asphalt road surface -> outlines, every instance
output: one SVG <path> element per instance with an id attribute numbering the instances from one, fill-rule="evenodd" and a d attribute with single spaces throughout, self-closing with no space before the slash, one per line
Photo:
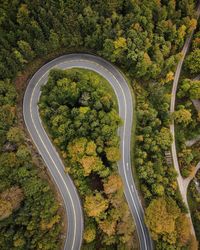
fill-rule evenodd
<path id="1" fill-rule="evenodd" d="M 92 55 L 84 54 L 69 54 L 57 58 L 46 64 L 37 71 L 28 84 L 24 97 L 23 110 L 24 119 L 28 130 L 34 142 L 54 180 L 63 198 L 66 212 L 68 228 L 65 243 L 65 250 L 79 250 L 81 247 L 83 232 L 83 215 L 81 206 L 81 202 L 75 187 L 69 175 L 64 172 L 64 166 L 59 156 L 47 135 L 42 125 L 37 105 L 40 95 L 40 88 L 47 82 L 49 71 L 53 68 L 57 68 L 64 69 L 76 67 L 84 68 L 92 70 L 103 76 L 112 86 L 118 99 L 119 113 L 124 122 L 123 126 L 119 128 L 119 133 L 121 140 L 120 148 L 122 157 L 118 164 L 119 172 L 122 178 L 124 186 L 124 192 L 132 214 L 134 218 L 139 239 L 141 250 L 149 250 L 154 248 L 148 231 L 145 225 L 143 209 L 132 177 L 131 164 L 130 149 L 133 110 L 133 104 L 130 90 L 126 81 L 120 72 L 111 64 L 101 58 Z"/>

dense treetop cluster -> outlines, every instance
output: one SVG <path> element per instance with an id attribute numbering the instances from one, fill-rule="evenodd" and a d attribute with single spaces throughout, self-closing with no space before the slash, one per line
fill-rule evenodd
<path id="1" fill-rule="evenodd" d="M 196 235 L 199 240 L 200 234 L 200 199 L 200 190 L 198 182 L 199 184 L 200 182 L 200 172 L 199 170 L 197 174 L 195 177 L 195 181 L 193 181 L 190 185 L 189 190 L 190 208 L 192 213 L 192 217 L 196 234 Z M 200 143 L 198 143 L 197 147 L 200 148 Z"/>
<path id="2" fill-rule="evenodd" d="M 16 109 L 15 104 L 16 96 L 16 92 L 13 84 L 8 81 L 0 81 L 0 138 L 1 136 L 0 145 L 0 233 L 0 248 L 5 250 L 16 249 L 41 249 L 50 250 L 59 249 L 60 243 L 60 232 L 61 226 L 57 223 L 60 222 L 60 216 L 58 213 L 58 205 L 51 190 L 46 181 L 40 178 L 31 158 L 30 152 L 25 143 L 24 135 L 21 129 L 16 126 Z"/>
<path id="3" fill-rule="evenodd" d="M 150 230 L 153 240 L 155 240 L 155 245 L 156 249 L 197 249 L 197 244 L 190 232 L 190 224 L 186 215 L 186 211 L 179 192 L 177 182 L 176 180 L 177 174 L 171 162 L 167 162 L 166 153 L 170 152 L 172 140 L 169 127 L 170 121 L 169 109 L 170 99 L 167 87 L 161 83 L 156 84 L 145 89 L 137 84 L 134 85 L 134 89 L 137 97 L 137 105 L 136 109 L 137 115 L 136 134 L 135 157 L 135 166 L 137 171 L 141 189 L 147 205 L 145 216 L 145 220 L 147 225 Z M 186 165 L 186 161 L 191 160 L 190 156 L 185 152 L 182 156 L 183 164 Z M 182 166 L 182 171 L 187 171 Z"/>
<path id="4" fill-rule="evenodd" d="M 0 34 L 0 70 L 1 74 L 0 78 L 11 78 L 29 62 L 36 57 L 45 55 L 54 50 L 65 47 L 76 49 L 83 47 L 87 49 L 96 51 L 109 60 L 117 63 L 126 68 L 133 76 L 138 78 L 143 77 L 147 79 L 165 76 L 177 62 L 178 52 L 183 44 L 185 36 L 196 26 L 196 21 L 192 17 L 194 11 L 195 1 L 177 0 L 171 0 L 167 1 L 163 0 L 142 1 L 134 0 L 101 0 L 103 1 L 86 0 L 52 1 L 48 0 L 44 1 L 42 6 L 40 0 L 32 1 L 28 0 L 24 1 L 18 0 L 10 2 L 6 0 L 1 3 L 0 10 L 1 16 L 0 23 L 1 27 Z"/>
<path id="5" fill-rule="evenodd" d="M 119 142 L 119 138 L 117 135 L 117 129 L 121 123 L 121 121 L 117 113 L 115 100 L 109 92 L 109 83 L 97 74 L 91 71 L 79 69 L 61 70 L 55 69 L 50 72 L 49 81 L 43 86 L 42 93 L 39 105 L 41 114 L 49 130 L 53 140 L 60 150 L 66 165 L 66 169 L 72 176 L 83 200 L 83 204 L 85 213 L 85 222 L 86 224 L 84 236 L 85 244 L 85 249 L 101 249 L 108 246 L 112 249 L 131 248 L 132 242 L 132 234 L 134 230 L 128 206 L 125 202 L 123 195 L 122 182 L 117 172 L 117 167 L 116 162 L 120 159 Z"/>
<path id="6" fill-rule="evenodd" d="M 100 0 L 78 0 L 58 1 L 46 0 L 42 2 L 38 0 L 16 0 L 12 1 L 4 0 L 0 5 L 0 140 L 0 177 L 0 197 L 3 205 L 0 209 L 0 219 L 3 213 L 8 217 L 0 222 L 0 246 L 4 249 L 23 249 L 24 245 L 32 249 L 57 249 L 59 233 L 57 205 L 47 185 L 39 178 L 31 160 L 31 157 L 16 122 L 16 93 L 14 87 L 11 83 L 13 78 L 23 70 L 34 59 L 47 56 L 50 52 L 59 51 L 83 51 L 94 52 L 119 65 L 131 78 L 140 81 L 146 90 L 136 90 L 137 98 L 137 113 L 136 168 L 147 207 L 147 222 L 159 249 L 179 249 L 194 243 L 186 233 L 185 241 L 177 235 L 183 236 L 181 227 L 177 226 L 181 219 L 187 225 L 182 204 L 177 190 L 176 175 L 173 168 L 166 163 L 164 153 L 170 149 L 171 137 L 169 131 L 169 87 L 161 86 L 164 82 L 169 84 L 173 78 L 173 72 L 178 60 L 181 56 L 179 52 L 186 37 L 197 24 L 194 18 L 194 11 L 197 0 Z M 41 113 L 44 118 L 50 118 L 48 126 L 55 144 L 59 146 L 68 165 L 67 169 L 73 176 L 82 195 L 88 186 L 95 188 L 84 198 L 87 217 L 84 239 L 93 250 L 98 227 L 102 236 L 101 244 L 112 246 L 120 242 L 120 247 L 129 241 L 133 226 L 126 222 L 130 215 L 123 199 L 121 188 L 116 191 L 114 183 L 118 182 L 120 188 L 120 181 L 117 175 L 112 176 L 118 157 L 118 148 L 119 140 L 116 134 L 116 129 L 119 125 L 119 118 L 109 95 L 104 96 L 95 90 L 95 86 L 78 86 L 75 80 L 65 89 L 67 77 L 61 77 L 58 85 L 44 101 L 45 105 L 52 105 L 51 109 L 41 105 Z M 169 227 L 159 229 L 152 225 L 154 219 L 151 212 L 152 208 L 159 206 L 158 214 L 163 211 L 167 219 L 172 212 L 165 204 L 169 197 L 178 205 L 180 210 L 171 218 Z M 186 61 L 185 67 L 189 73 L 199 74 L 199 34 L 196 34 L 192 52 Z M 175 120 L 194 129 L 193 114 L 189 108 L 180 107 L 174 115 Z M 121 211 L 127 211 L 127 217 L 123 214 L 115 215 L 118 198 L 123 201 L 120 206 L 125 206 Z M 189 83 L 188 93 L 193 98 L 198 93 L 193 90 L 194 86 Z M 188 83 L 183 83 L 180 96 L 188 86 Z M 97 187 L 93 186 L 98 175 L 99 181 Z M 187 152 L 186 160 L 191 158 L 191 153 Z M 49 84 L 53 90 L 52 84 L 54 80 L 50 79 Z M 131 231 L 127 236 L 120 232 Z M 99 206 L 95 214 L 92 208 Z M 42 201 L 42 206 L 38 201 L 38 195 Z M 171 234 L 171 229 L 175 229 L 175 234 Z M 98 218 L 105 214 L 104 220 Z M 113 192 L 108 191 L 109 184 Z M 53 72 L 54 77 L 59 72 Z M 97 188 L 97 193 L 92 193 Z M 120 223 L 115 222 L 120 218 Z M 15 195 L 18 199 L 12 199 Z M 73 155 L 78 152 L 77 157 Z M 48 214 L 44 216 L 43 211 Z M 110 227 L 108 231 L 108 220 Z"/>
<path id="7" fill-rule="evenodd" d="M 195 230 L 198 241 L 200 238 L 200 191 L 199 187 L 200 179 L 200 172 L 198 171 L 195 176 L 196 169 L 200 160 L 200 143 L 199 139 L 200 131 L 200 105 L 199 107 L 200 99 L 200 81 L 198 77 L 200 72 L 200 55 L 199 50 L 200 46 L 200 42 L 199 21 L 198 24 L 197 31 L 194 35 L 190 50 L 188 54 L 184 63 L 184 69 L 178 89 L 177 96 L 177 105 L 175 115 L 175 120 L 177 129 L 176 134 L 179 164 L 182 176 L 185 178 L 190 177 L 188 178 L 194 177 L 189 185 L 188 190 L 188 201 Z M 190 144 L 187 142 L 194 142 Z"/>
<path id="8" fill-rule="evenodd" d="M 177 95 L 177 111 L 174 112 L 174 117 L 178 128 L 177 131 L 177 138 L 179 153 L 179 164 L 181 168 L 181 172 L 184 177 L 188 177 L 193 171 L 196 165 L 200 159 L 199 152 L 199 146 L 200 145 L 196 144 L 192 147 L 187 147 L 186 142 L 187 140 L 194 139 L 199 136 L 200 132 L 200 112 L 199 108 L 200 92 L 200 81 L 198 78 L 199 72 L 200 74 L 199 61 L 200 57 L 199 56 L 198 51 L 200 47 L 200 42 L 199 35 L 200 37 L 199 26 L 192 42 L 191 48 L 186 58 L 184 65 L 184 70 L 182 78 L 179 84 Z"/>
<path id="9" fill-rule="evenodd" d="M 184 67 L 185 65 L 186 72 L 187 70 L 190 74 L 195 76 L 196 77 L 199 73 L 200 75 L 200 31 L 196 32 L 196 33 L 192 42 L 192 47 L 190 52 L 186 59 L 185 63 Z M 199 29 L 199 22 L 198 24 L 198 31 Z"/>

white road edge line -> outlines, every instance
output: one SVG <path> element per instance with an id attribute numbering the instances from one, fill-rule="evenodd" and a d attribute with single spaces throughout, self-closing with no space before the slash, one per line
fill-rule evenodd
<path id="1" fill-rule="evenodd" d="M 130 187 L 128 183 L 127 173 L 125 167 L 126 166 L 128 171 L 129 170 L 128 165 L 128 163 L 125 164 L 124 154 L 125 150 L 125 132 L 127 112 L 127 104 L 125 95 L 124 91 L 119 82 L 113 74 L 101 65 L 95 62 L 88 60 L 83 59 L 79 60 L 77 59 L 73 59 L 75 60 L 71 60 L 64 62 L 60 63 L 55 66 L 53 66 L 45 72 L 42 77 L 38 80 L 36 86 L 35 84 L 34 89 L 31 96 L 31 101 L 30 108 L 31 118 L 38 136 L 40 139 L 45 149 L 53 163 L 57 170 L 68 192 L 70 199 L 72 203 L 73 210 L 75 217 L 75 232 L 76 230 L 76 212 L 74 206 L 73 200 L 70 193 L 65 181 L 60 173 L 58 167 L 57 169 L 56 164 L 51 156 L 42 139 L 37 129 L 33 119 L 32 110 L 31 112 L 32 104 L 32 100 L 36 87 L 44 76 L 49 73 L 50 70 L 57 67 L 62 64 L 76 62 L 87 62 L 90 64 L 94 64 L 110 74 L 113 77 L 120 88 L 122 92 L 124 100 L 125 106 L 125 118 L 123 128 L 123 139 L 122 143 L 123 147 L 123 158 L 122 160 L 123 164 L 124 174 L 129 193 L 133 202 L 137 215 L 145 242 L 145 247 L 147 250 L 147 246 L 145 234 L 143 228 L 140 217 L 137 210 L 136 206 Z M 102 75 L 102 74 L 91 67 L 84 67 L 86 68 L 97 72 L 98 74 Z M 73 247 L 74 247 L 75 239 L 75 235 L 74 233 L 73 243 Z M 35 138 L 32 138 L 34 141 L 39 151 L 40 151 L 38 146 L 34 139 Z M 134 187 L 132 183 L 131 186 L 134 192 Z M 109 82 L 110 84 L 113 88 L 115 90 L 113 85 Z M 119 104 L 119 98 L 117 95 L 118 102 Z M 81 66 L 78 68 L 85 68 L 83 67 Z M 138 197 L 137 191 L 136 193 L 137 197 Z M 71 68 L 74 68 L 74 66 L 71 67 Z M 68 67 L 65 69 L 70 68 L 70 67 Z M 120 107 L 119 105 L 119 109 L 120 111 Z M 53 148 L 55 150 L 54 145 Z M 121 75 L 120 71 L 119 74 Z M 75 67 L 79 67 L 77 66 L 75 66 Z M 118 71 L 117 68 L 116 71 Z M 59 159 L 60 161 L 60 156 Z"/>

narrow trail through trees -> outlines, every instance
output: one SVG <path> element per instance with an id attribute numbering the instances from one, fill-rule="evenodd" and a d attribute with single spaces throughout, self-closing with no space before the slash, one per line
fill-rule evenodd
<path id="1" fill-rule="evenodd" d="M 178 175 L 177 180 L 180 192 L 184 202 L 189 211 L 188 216 L 191 222 L 191 232 L 195 237 L 195 233 L 192 221 L 188 203 L 187 198 L 187 188 L 188 186 L 181 175 L 178 160 L 176 148 L 175 132 L 174 121 L 173 119 L 172 122 L 170 126 L 170 130 L 173 138 L 172 148 L 171 149 L 172 153 L 173 163 Z M 194 29 L 187 39 L 181 53 L 182 53 L 182 57 L 178 64 L 175 75 L 173 83 L 172 91 L 171 96 L 170 112 L 171 114 L 175 111 L 176 95 L 179 79 L 183 63 L 189 47 L 194 33 Z M 198 19 L 200 15 L 200 2 L 198 5 L 196 18 Z"/>

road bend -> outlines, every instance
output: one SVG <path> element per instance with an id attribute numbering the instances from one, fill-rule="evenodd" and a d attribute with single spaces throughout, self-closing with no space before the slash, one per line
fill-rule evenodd
<path id="1" fill-rule="evenodd" d="M 111 85 L 117 97 L 119 109 L 119 114 L 124 122 L 123 126 L 119 130 L 121 155 L 122 155 L 121 159 L 118 163 L 118 169 L 124 185 L 124 193 L 135 222 L 141 250 L 153 250 L 153 244 L 144 222 L 144 213 L 132 175 L 131 160 L 131 136 L 133 113 L 133 105 L 131 93 L 127 83 L 125 79 L 115 66 L 99 57 L 87 54 L 69 54 L 57 58 L 46 64 L 37 71 L 28 84 L 24 97 L 23 108 L 23 114 L 26 126 L 32 139 L 35 144 L 58 188 L 63 198 L 66 214 L 68 227 L 65 242 L 65 250 L 77 250 L 81 248 L 83 233 L 83 215 L 80 198 L 79 197 L 75 187 L 69 175 L 64 172 L 64 166 L 56 150 L 44 129 L 40 117 L 38 107 L 38 103 L 40 96 L 40 90 L 42 85 L 47 83 L 49 71 L 54 68 L 67 69 L 76 67 L 92 70 L 103 76 Z"/>

